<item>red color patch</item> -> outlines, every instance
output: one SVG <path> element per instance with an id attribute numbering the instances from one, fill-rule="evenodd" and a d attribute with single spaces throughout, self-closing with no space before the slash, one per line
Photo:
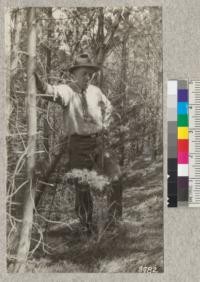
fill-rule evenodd
<path id="1" fill-rule="evenodd" d="M 189 144 L 188 140 L 182 139 L 180 140 L 179 138 L 178 142 L 177 146 L 178 144 L 178 152 L 189 152 Z"/>

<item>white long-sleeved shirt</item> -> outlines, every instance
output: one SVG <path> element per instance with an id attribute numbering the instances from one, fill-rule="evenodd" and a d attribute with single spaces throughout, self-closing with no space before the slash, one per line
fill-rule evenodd
<path id="1" fill-rule="evenodd" d="M 84 118 L 82 102 L 81 101 L 81 93 L 75 92 L 72 88 L 65 84 L 61 84 L 56 86 L 52 86 L 51 91 L 53 93 L 54 101 L 61 98 L 62 104 L 64 109 L 64 113 L 63 111 L 65 129 L 67 134 L 71 135 L 76 133 L 80 135 L 87 135 L 97 133 L 103 129 L 108 127 L 112 108 L 110 101 L 106 97 L 99 88 L 93 85 L 89 85 L 86 90 L 85 95 L 87 103 L 88 111 L 88 117 Z"/>

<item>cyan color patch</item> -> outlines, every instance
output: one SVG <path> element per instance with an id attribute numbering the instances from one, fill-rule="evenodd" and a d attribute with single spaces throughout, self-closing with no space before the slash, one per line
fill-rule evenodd
<path id="1" fill-rule="evenodd" d="M 178 105 L 178 114 L 183 115 L 189 114 L 188 113 L 188 102 L 179 102 Z"/>

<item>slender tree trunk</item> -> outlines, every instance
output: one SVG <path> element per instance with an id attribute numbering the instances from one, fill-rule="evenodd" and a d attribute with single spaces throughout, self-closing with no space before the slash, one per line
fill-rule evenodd
<path id="1" fill-rule="evenodd" d="M 120 125 L 124 126 L 126 123 L 126 107 L 127 109 L 126 103 L 127 105 L 126 96 L 126 91 L 127 73 L 127 46 L 128 36 L 128 32 L 123 36 L 122 49 L 121 70 L 120 90 L 121 94 L 122 96 L 123 94 L 122 105 L 122 115 L 121 113 L 122 119 L 122 124 Z M 125 143 L 124 145 L 125 139 L 125 133 L 122 131 L 120 134 L 120 141 L 121 151 L 120 166 L 122 166 L 124 165 L 125 155 Z"/>
<path id="2" fill-rule="evenodd" d="M 53 26 L 52 23 L 52 8 L 48 8 L 48 9 L 47 13 L 49 21 L 48 22 L 48 29 L 47 36 L 49 43 L 51 43 L 52 33 Z M 47 51 L 47 75 L 49 84 L 51 82 L 48 76 L 50 75 L 51 67 L 51 49 L 49 45 Z"/>
<path id="3" fill-rule="evenodd" d="M 49 126 L 47 120 L 48 119 L 44 119 L 44 145 L 47 152 L 49 152 Z M 52 32 L 52 8 L 48 8 L 48 17 L 49 21 L 48 28 L 48 34 L 47 32 L 48 41 L 51 42 Z M 48 83 L 51 83 L 51 79 L 49 77 L 51 69 L 51 48 L 48 48 L 47 51 L 47 66 L 46 70 L 47 70 Z M 44 108 L 47 109 L 49 102 L 44 100 Z"/>
<path id="4" fill-rule="evenodd" d="M 104 61 L 105 56 L 104 45 L 104 17 L 103 8 L 99 8 L 98 25 L 97 40 L 98 46 L 99 46 L 96 58 L 97 57 L 96 61 L 99 66 L 103 66 L 102 65 Z M 103 82 L 103 70 L 101 70 L 99 80 L 99 86 L 101 89 Z"/>
<path id="5" fill-rule="evenodd" d="M 107 53 L 112 49 L 113 45 L 113 39 L 115 34 L 122 19 L 121 14 L 118 15 L 118 18 L 116 22 L 112 25 L 110 33 L 105 36 L 104 31 L 104 21 L 105 23 L 104 16 L 104 8 L 99 8 L 98 23 L 98 28 L 96 40 L 96 44 L 97 48 L 95 51 L 96 63 L 102 66 L 105 59 Z M 99 86 L 101 89 L 103 82 L 103 71 L 101 70 L 99 81 Z"/>
<path id="6" fill-rule="evenodd" d="M 5 43 L 6 61 L 6 135 L 10 134 L 9 133 L 9 120 L 11 111 L 10 94 L 10 80 L 11 82 L 10 74 L 11 60 L 10 56 L 11 50 L 11 34 L 10 23 L 11 19 L 10 10 L 7 10 L 5 16 Z"/>
<path id="7" fill-rule="evenodd" d="M 29 251 L 31 240 L 31 235 L 33 222 L 33 218 L 34 202 L 36 186 L 34 174 L 35 166 L 35 159 L 36 137 L 37 126 L 36 111 L 36 90 L 35 81 L 33 73 L 35 69 L 36 43 L 36 8 L 28 8 L 28 52 L 27 75 L 27 107 L 28 129 L 28 142 L 27 165 L 27 175 L 29 182 L 27 187 L 25 196 L 24 201 L 24 210 L 19 243 L 17 253 L 17 260 L 15 266 L 15 272 L 24 272 Z"/>
<path id="8" fill-rule="evenodd" d="M 14 34 L 12 50 L 11 55 L 11 77 L 12 77 L 17 73 L 18 61 L 18 54 L 20 43 L 21 32 L 22 28 L 21 11 L 22 10 L 18 10 L 16 11 L 15 12 L 15 23 L 14 21 L 15 26 L 15 30 Z"/>

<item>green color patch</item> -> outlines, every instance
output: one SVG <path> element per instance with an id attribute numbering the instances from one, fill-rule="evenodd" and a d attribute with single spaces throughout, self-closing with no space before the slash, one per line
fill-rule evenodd
<path id="1" fill-rule="evenodd" d="M 188 125 L 188 115 L 178 115 L 178 127 L 187 127 Z"/>

